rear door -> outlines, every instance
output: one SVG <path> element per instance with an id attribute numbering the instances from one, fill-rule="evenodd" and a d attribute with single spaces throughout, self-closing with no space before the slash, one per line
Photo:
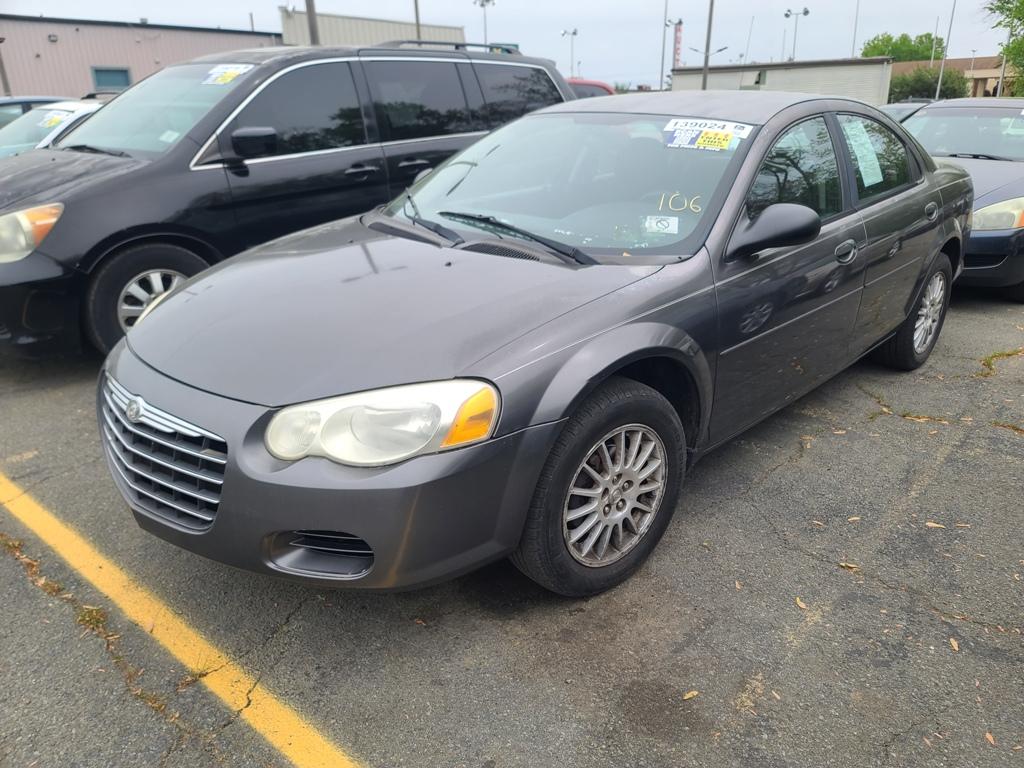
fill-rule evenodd
<path id="1" fill-rule="evenodd" d="M 766 250 L 752 257 L 729 262 L 721 258 L 715 265 L 716 290 L 719 307 L 720 346 L 711 429 L 714 443 L 732 436 L 803 394 L 848 364 L 848 345 L 857 314 L 863 283 L 863 264 L 855 256 L 864 239 L 864 226 L 843 187 L 847 173 L 824 114 L 802 120 L 787 128 L 764 157 L 741 216 L 753 219 L 770 204 L 795 203 L 811 207 L 823 218 L 820 237 L 806 245 Z"/>
<path id="2" fill-rule="evenodd" d="M 882 123 L 864 115 L 841 113 L 836 116 L 844 150 L 852 167 L 851 192 L 865 223 L 867 239 L 860 255 L 865 267 L 865 283 L 863 297 L 851 343 L 851 353 L 856 356 L 867 350 L 902 323 L 908 311 L 939 225 L 941 199 L 938 190 L 928 186 L 915 156 L 897 133 Z"/>
<path id="3" fill-rule="evenodd" d="M 384 58 L 364 57 L 363 64 L 386 160 L 391 197 L 395 197 L 413 182 L 418 173 L 432 168 L 471 143 L 486 131 L 477 111 L 471 108 L 471 101 L 482 102 L 476 84 L 466 77 L 469 72 L 468 64 L 461 60 L 434 58 Z"/>
<path id="4" fill-rule="evenodd" d="M 272 127 L 277 131 L 277 150 L 265 156 L 226 164 L 236 218 L 239 242 L 248 247 L 303 228 L 365 212 L 389 199 L 383 152 L 378 143 L 368 143 L 361 103 L 349 62 L 342 61 L 309 63 L 284 72 L 263 86 L 219 134 L 221 157 L 232 158 L 231 132 L 239 128 Z"/>

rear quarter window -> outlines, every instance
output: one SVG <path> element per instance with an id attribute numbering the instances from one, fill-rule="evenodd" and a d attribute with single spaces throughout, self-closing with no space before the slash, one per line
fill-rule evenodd
<path id="1" fill-rule="evenodd" d="M 434 137 L 476 130 L 455 64 L 448 62 L 396 61 L 370 61 L 365 64 L 377 117 L 384 139 L 392 141 Z"/>
<path id="2" fill-rule="evenodd" d="M 547 72 L 540 68 L 516 65 L 482 63 L 476 62 L 474 66 L 483 91 L 485 101 L 484 114 L 489 127 L 496 127 L 537 109 L 564 101 L 564 99 Z"/>

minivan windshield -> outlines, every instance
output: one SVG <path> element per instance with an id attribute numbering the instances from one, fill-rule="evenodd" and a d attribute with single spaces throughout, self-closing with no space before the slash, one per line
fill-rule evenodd
<path id="1" fill-rule="evenodd" d="M 527 116 L 492 133 L 437 168 L 389 206 L 385 214 L 440 223 L 459 231 L 466 239 L 492 237 L 517 238 L 503 223 L 579 250 L 602 261 L 628 262 L 643 256 L 679 256 L 694 252 L 703 242 L 756 128 L 752 125 L 693 117 L 610 113 L 575 113 L 555 112 Z"/>
<path id="2" fill-rule="evenodd" d="M 947 156 L 1019 161 L 1024 160 L 1024 115 L 1019 108 L 994 107 L 937 107 L 924 107 L 902 124 L 924 147 L 932 155 L 938 157 Z"/>
<path id="3" fill-rule="evenodd" d="M 171 148 L 238 84 L 241 75 L 252 69 L 252 65 L 203 63 L 168 67 L 135 85 L 107 104 L 89 119 L 60 139 L 56 146 L 62 149 L 85 147 L 116 154 L 121 153 L 144 159 L 155 159 Z"/>

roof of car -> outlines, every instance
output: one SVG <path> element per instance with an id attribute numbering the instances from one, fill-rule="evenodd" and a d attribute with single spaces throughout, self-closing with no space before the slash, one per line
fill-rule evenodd
<path id="1" fill-rule="evenodd" d="M 1019 109 L 1024 109 L 1024 98 L 1017 98 L 1001 97 L 997 98 L 987 97 L 976 97 L 974 98 L 964 98 L 952 99 L 934 102 L 926 105 L 929 109 L 948 107 L 955 107 L 964 108 L 979 107 Z"/>
<path id="2" fill-rule="evenodd" d="M 401 46 L 389 44 L 374 46 L 272 46 L 215 53 L 193 59 L 187 63 L 228 63 L 251 64 L 298 62 L 309 60 L 379 54 L 397 54 L 401 56 L 428 56 L 451 57 L 532 63 L 552 64 L 545 59 L 514 54 L 472 50 L 455 47 L 464 44 L 453 43 L 449 44 L 424 44 L 420 46 Z"/>
<path id="3" fill-rule="evenodd" d="M 45 103 L 50 103 L 67 99 L 67 97 L 47 96 L 9 96 L 11 97 L 0 96 L 0 104 L 19 103 L 30 103 L 34 102 Z"/>
<path id="4" fill-rule="evenodd" d="M 104 103 L 93 100 L 87 101 L 77 100 L 66 100 L 60 101 L 50 102 L 36 106 L 32 109 L 45 111 L 52 110 L 61 110 L 73 112 L 98 109 Z"/>
<path id="5" fill-rule="evenodd" d="M 617 112 L 684 116 L 758 124 L 762 124 L 784 109 L 797 104 L 814 101 L 835 101 L 836 97 L 780 91 L 709 91 L 669 91 L 627 94 L 576 100 L 545 108 L 545 112 L 567 111 L 572 112 Z"/>

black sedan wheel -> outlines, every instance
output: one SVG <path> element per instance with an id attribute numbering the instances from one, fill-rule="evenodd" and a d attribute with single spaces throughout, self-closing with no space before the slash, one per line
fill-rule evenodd
<path id="1" fill-rule="evenodd" d="M 90 341 L 100 352 L 107 353 L 135 323 L 149 305 L 183 281 L 208 267 L 207 262 L 188 250 L 172 244 L 152 243 L 129 248 L 113 256 L 98 270 L 89 288 L 86 304 L 86 328 Z"/>
<path id="2" fill-rule="evenodd" d="M 585 401 L 566 424 L 541 475 L 518 550 L 512 555 L 513 562 L 530 578 L 552 591 L 569 596 L 587 596 L 609 589 L 629 577 L 649 555 L 669 524 L 677 503 L 685 465 L 685 438 L 680 419 L 672 405 L 656 390 L 629 379 L 611 379 Z"/>

